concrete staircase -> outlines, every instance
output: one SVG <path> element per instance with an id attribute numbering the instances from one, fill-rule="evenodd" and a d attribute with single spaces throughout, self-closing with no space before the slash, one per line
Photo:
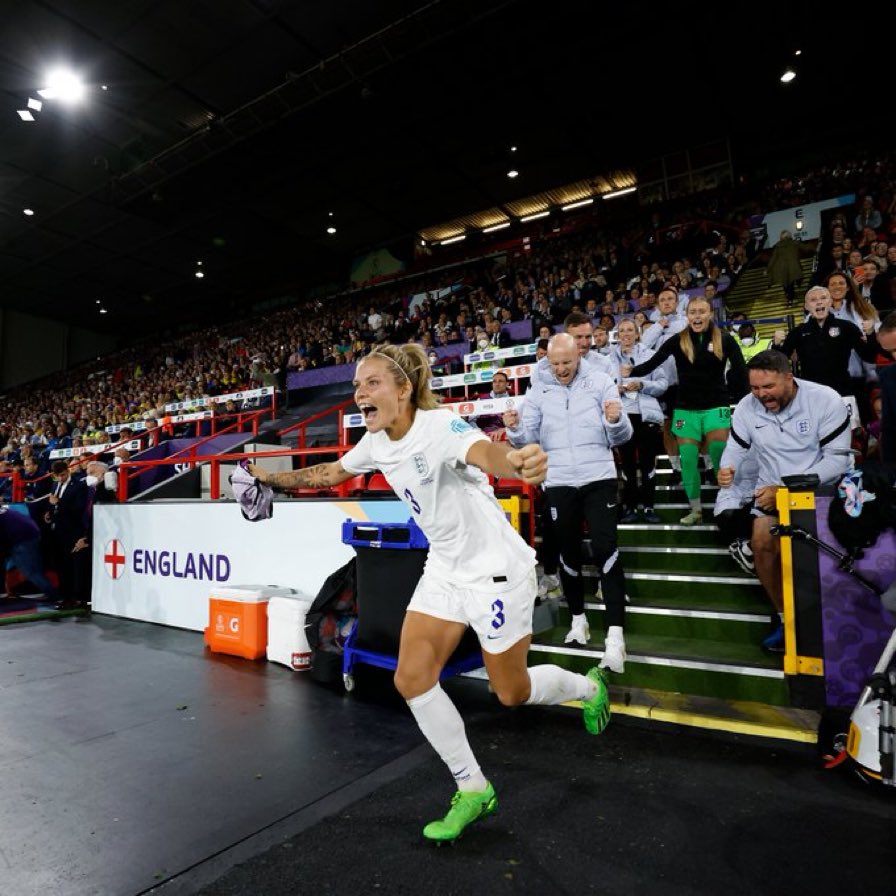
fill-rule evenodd
<path id="1" fill-rule="evenodd" d="M 786 297 L 780 285 L 768 285 L 767 268 L 768 253 L 764 253 L 742 272 L 737 282 L 726 299 L 726 309 L 729 316 L 735 312 L 742 311 L 751 319 L 772 319 L 771 321 L 757 325 L 757 334 L 759 338 L 770 338 L 778 327 L 788 328 L 787 319 L 792 316 L 799 323 L 803 318 L 801 295 L 808 289 L 814 266 L 814 255 L 807 255 L 801 259 L 803 274 L 802 286 L 797 293 L 797 302 L 792 306 L 788 306 Z"/>
<path id="2" fill-rule="evenodd" d="M 680 486 L 668 485 L 671 469 L 658 470 L 657 511 L 663 524 L 620 524 L 618 534 L 629 599 L 625 629 L 628 656 L 624 675 L 609 674 L 614 711 L 681 724 L 805 742 L 816 741 L 818 714 L 792 707 L 780 655 L 763 653 L 759 643 L 771 630 L 770 604 L 756 578 L 745 575 L 730 556 L 711 520 L 716 486 L 703 486 L 704 524 L 688 528 L 677 523 L 689 507 Z M 597 587 L 596 569 L 586 566 L 586 607 L 591 629 L 591 643 L 585 646 L 563 644 L 570 617 L 562 598 L 554 602 L 555 626 L 534 636 L 529 662 L 552 662 L 582 673 L 599 662 L 603 652 L 603 607 Z"/>

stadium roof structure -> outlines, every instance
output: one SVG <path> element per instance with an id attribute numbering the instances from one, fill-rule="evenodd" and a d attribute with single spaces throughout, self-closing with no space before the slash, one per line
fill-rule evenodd
<path id="1" fill-rule="evenodd" d="M 849 83 L 865 84 L 861 67 L 850 73 L 848 53 L 831 48 L 843 30 L 804 0 L 731 9 L 734 20 L 721 19 L 717 4 L 684 2 L 669 4 L 530 3 L 523 0 L 347 0 L 337 3 L 283 0 L 18 0 L 6 6 L 0 25 L 0 296 L 1 306 L 111 332 L 138 331 L 327 281 L 346 282 L 350 259 L 379 246 L 407 247 L 446 222 L 483 223 L 491 210 L 523 207 L 525 198 L 598 179 L 611 185 L 614 172 L 634 170 L 640 161 L 711 139 L 773 154 L 789 140 L 817 139 L 835 107 L 838 126 L 860 127 L 831 97 L 850 98 Z M 85 100 L 75 107 L 38 96 L 51 66 L 69 64 L 88 84 Z M 785 88 L 777 78 L 801 47 L 804 76 Z"/>

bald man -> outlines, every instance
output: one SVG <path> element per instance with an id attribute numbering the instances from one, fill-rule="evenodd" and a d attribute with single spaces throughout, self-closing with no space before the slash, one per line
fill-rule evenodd
<path id="1" fill-rule="evenodd" d="M 509 441 L 515 446 L 538 441 L 549 456 L 545 492 L 560 551 L 560 576 L 572 619 L 565 643 L 587 644 L 591 633 L 584 608 L 584 589 L 582 579 L 582 522 L 588 521 L 593 560 L 598 569 L 606 612 L 606 638 L 601 667 L 620 674 L 624 671 L 625 647 L 623 632 L 625 609 L 625 583 L 616 538 L 618 515 L 618 480 L 613 448 L 630 440 L 634 429 L 623 409 L 615 380 L 581 357 L 574 334 L 565 333 L 552 336 L 547 348 L 547 369 L 529 388 L 521 416 L 513 410 L 503 416 Z"/>

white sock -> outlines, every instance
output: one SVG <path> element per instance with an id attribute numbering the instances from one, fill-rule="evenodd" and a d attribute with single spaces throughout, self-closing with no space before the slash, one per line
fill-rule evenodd
<path id="1" fill-rule="evenodd" d="M 430 691 L 406 701 L 422 733 L 449 768 L 459 790 L 476 792 L 483 791 L 488 785 L 468 742 L 462 718 L 451 700 L 438 683 Z"/>
<path id="2" fill-rule="evenodd" d="M 609 626 L 607 630 L 606 642 L 610 642 L 613 641 L 624 644 L 623 626 Z"/>
<path id="3" fill-rule="evenodd" d="M 571 672 L 556 665 L 543 664 L 530 667 L 528 671 L 530 680 L 530 697 L 525 701 L 525 705 L 556 705 L 574 700 L 586 699 L 592 696 L 595 688 L 595 684 L 583 675 Z"/>
<path id="4" fill-rule="evenodd" d="M 673 470 L 681 472 L 681 466 L 680 455 L 674 454 L 669 454 L 669 460 L 670 464 Z"/>
<path id="5" fill-rule="evenodd" d="M 690 499 L 689 502 L 691 509 L 696 512 L 702 514 L 702 500 L 699 498 L 695 499 Z"/>

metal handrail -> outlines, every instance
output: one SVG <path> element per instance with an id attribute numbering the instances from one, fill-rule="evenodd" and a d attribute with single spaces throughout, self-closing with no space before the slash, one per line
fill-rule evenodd
<path id="1" fill-rule="evenodd" d="M 277 435 L 281 437 L 298 431 L 298 447 L 303 448 L 307 447 L 307 426 L 333 413 L 337 414 L 337 422 L 338 444 L 343 446 L 348 445 L 344 433 L 343 420 L 345 409 L 354 403 L 354 398 L 352 397 L 314 414 L 309 417 L 288 426 L 278 431 Z"/>
<path id="2" fill-rule="evenodd" d="M 126 466 L 135 468 L 130 472 L 125 472 L 124 476 L 119 475 L 119 493 L 122 488 L 122 479 L 130 480 L 134 479 L 152 467 L 162 465 L 156 462 L 162 460 L 178 463 L 188 463 L 191 469 L 196 465 L 198 449 L 220 435 L 231 432 L 241 432 L 240 428 L 245 420 L 252 420 L 251 436 L 257 436 L 259 422 L 262 416 L 266 414 L 268 409 L 261 409 L 248 412 L 238 412 L 237 420 L 220 430 L 216 430 L 214 417 L 212 419 L 212 433 L 162 459 L 137 459 L 119 465 L 119 469 Z"/>
<path id="3" fill-rule="evenodd" d="M 234 463 L 244 459 L 254 460 L 273 457 L 290 456 L 304 457 L 317 455 L 336 454 L 342 457 L 352 446 L 335 445 L 306 448 L 290 448 L 286 447 L 275 450 L 231 452 L 194 459 L 193 463 L 209 464 L 211 480 L 210 485 L 210 499 L 217 500 L 221 497 L 220 482 L 220 463 Z M 134 476 L 128 472 L 140 467 L 138 472 L 142 473 L 151 468 L 184 463 L 184 457 L 169 457 L 146 460 L 124 461 L 115 467 L 119 471 L 118 484 L 118 498 L 121 503 L 128 501 L 128 483 Z"/>

